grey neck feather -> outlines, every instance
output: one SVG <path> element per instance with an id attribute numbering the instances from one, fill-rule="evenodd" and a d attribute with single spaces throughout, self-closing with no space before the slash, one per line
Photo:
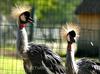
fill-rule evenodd
<path id="1" fill-rule="evenodd" d="M 17 49 L 20 54 L 21 54 L 25 53 L 28 49 L 28 41 L 27 34 L 25 28 L 21 29 L 18 30 L 17 39 Z"/>
<path id="2" fill-rule="evenodd" d="M 68 47 L 67 50 L 66 61 L 67 73 L 68 74 L 77 74 L 77 66 L 75 62 L 74 53 L 75 49 L 72 49 L 72 45 L 70 43 L 70 46 L 71 48 Z M 71 51 L 68 50 L 71 49 Z M 69 45 L 69 44 L 68 43 L 68 45 Z"/>

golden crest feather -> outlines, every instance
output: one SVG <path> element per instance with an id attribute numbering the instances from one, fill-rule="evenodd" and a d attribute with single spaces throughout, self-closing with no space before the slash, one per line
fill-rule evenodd
<path id="1" fill-rule="evenodd" d="M 67 34 L 71 31 L 74 30 L 76 34 L 76 35 L 75 39 L 79 38 L 80 28 L 77 24 L 69 23 L 65 24 L 67 25 L 62 26 L 61 33 L 62 39 L 66 39 L 67 38 Z"/>
<path id="2" fill-rule="evenodd" d="M 14 5 L 16 6 L 12 8 L 11 12 L 11 16 L 15 19 L 17 19 L 21 13 L 25 12 L 26 11 L 30 11 L 31 9 L 32 8 L 28 5 L 22 5 L 24 4 L 20 5 Z"/>

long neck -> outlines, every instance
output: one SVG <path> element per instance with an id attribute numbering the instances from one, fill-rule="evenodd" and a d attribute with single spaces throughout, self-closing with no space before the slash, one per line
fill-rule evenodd
<path id="1" fill-rule="evenodd" d="M 66 62 L 67 71 L 68 73 L 66 74 L 76 74 L 77 68 L 77 64 L 76 66 L 74 55 L 74 50 L 76 49 L 72 50 L 72 46 L 73 44 L 68 43 L 67 49 Z"/>
<path id="2" fill-rule="evenodd" d="M 27 33 L 25 29 L 25 24 L 19 24 L 19 27 L 17 37 L 17 49 L 20 54 L 22 54 L 28 50 L 28 42 Z"/>

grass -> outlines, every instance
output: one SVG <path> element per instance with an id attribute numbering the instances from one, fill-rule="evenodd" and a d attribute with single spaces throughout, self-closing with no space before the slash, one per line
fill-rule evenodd
<path id="1" fill-rule="evenodd" d="M 0 74 L 25 74 L 23 67 L 23 63 L 22 60 L 16 59 L 17 58 L 8 57 L 0 56 Z"/>

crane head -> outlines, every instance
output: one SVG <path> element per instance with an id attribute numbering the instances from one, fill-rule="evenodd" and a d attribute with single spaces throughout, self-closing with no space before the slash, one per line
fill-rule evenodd
<path id="1" fill-rule="evenodd" d="M 24 11 L 26 12 L 21 13 L 19 17 L 19 22 L 23 24 L 28 23 L 28 22 L 31 23 L 33 22 L 33 20 L 30 16 L 30 12 L 28 11 Z"/>
<path id="2" fill-rule="evenodd" d="M 76 42 L 78 39 L 80 35 L 80 28 L 77 24 L 71 23 L 67 23 L 66 25 L 62 26 L 61 33 L 62 38 L 65 40 L 67 40 L 67 42 L 72 43 Z"/>
<path id="3" fill-rule="evenodd" d="M 67 35 L 67 39 L 68 43 L 74 43 L 75 41 L 75 39 L 74 39 L 76 36 L 76 34 L 74 30 L 70 31 Z"/>

